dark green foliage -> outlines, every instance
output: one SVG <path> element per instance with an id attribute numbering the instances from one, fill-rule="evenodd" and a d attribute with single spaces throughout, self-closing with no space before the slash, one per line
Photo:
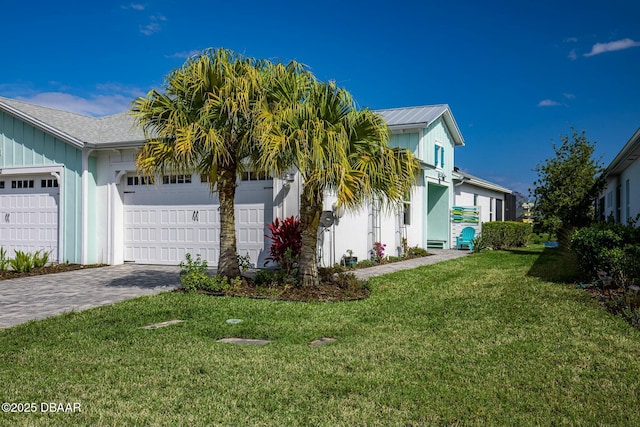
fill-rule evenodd
<path id="1" fill-rule="evenodd" d="M 473 252 L 476 253 L 480 253 L 488 249 L 489 249 L 489 244 L 488 246 L 486 239 L 481 235 L 479 235 L 474 237 L 473 242 Z"/>
<path id="2" fill-rule="evenodd" d="M 594 279 L 599 271 L 609 272 L 619 286 L 625 287 L 640 280 L 640 228 L 636 228 L 630 225 L 624 225 L 612 223 L 603 223 L 580 229 L 572 236 L 571 247 L 576 256 L 579 267 L 587 279 Z"/>
<path id="3" fill-rule="evenodd" d="M 530 224 L 519 222 L 513 222 L 508 221 L 504 222 L 487 222 L 482 225 L 482 243 L 485 248 L 489 247 L 496 250 L 525 246 L 528 242 L 529 237 L 532 231 Z"/>
<path id="4" fill-rule="evenodd" d="M 592 159 L 596 144 L 587 140 L 583 130 L 580 134 L 572 128 L 572 137 L 566 136 L 561 137 L 562 143 L 561 147 L 553 146 L 555 156 L 536 166 L 535 170 L 538 174 L 538 180 L 534 182 L 533 195 L 535 199 L 534 213 L 537 221 L 541 222 L 543 226 L 547 231 L 557 234 L 560 246 L 566 246 L 571 232 L 574 228 L 587 226 L 595 219 L 594 203 L 604 186 L 603 168 L 600 161 Z"/>
<path id="5" fill-rule="evenodd" d="M 377 265 L 377 264 L 375 261 L 371 260 L 364 260 L 357 262 L 356 267 L 357 268 L 364 268 L 371 267 Z"/>

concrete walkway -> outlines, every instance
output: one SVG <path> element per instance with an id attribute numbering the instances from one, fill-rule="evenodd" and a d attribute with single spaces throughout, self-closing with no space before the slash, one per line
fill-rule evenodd
<path id="1" fill-rule="evenodd" d="M 130 264 L 112 266 L 0 281 L 0 328 L 10 327 L 33 320 L 73 311 L 78 311 L 109 304 L 145 295 L 150 295 L 173 290 L 180 286 L 178 266 L 161 266 Z M 434 255 L 354 271 L 356 276 L 362 279 L 448 260 L 466 255 L 468 251 L 442 250 L 431 250 Z"/>

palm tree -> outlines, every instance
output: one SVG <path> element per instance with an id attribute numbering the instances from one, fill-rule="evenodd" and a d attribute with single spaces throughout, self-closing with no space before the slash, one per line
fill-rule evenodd
<path id="1" fill-rule="evenodd" d="M 331 192 L 337 195 L 338 204 L 348 208 L 355 208 L 376 198 L 388 207 L 401 202 L 415 180 L 419 165 L 413 154 L 404 149 L 392 149 L 387 146 L 389 132 L 386 124 L 380 116 L 368 110 L 357 110 L 350 94 L 333 83 L 322 83 L 309 78 L 298 78 L 301 89 L 275 95 L 279 102 L 272 103 L 271 110 L 263 114 L 262 126 L 268 126 L 261 138 L 261 163 L 279 174 L 295 166 L 301 174 L 303 185 L 300 203 L 300 217 L 302 233 L 302 249 L 299 262 L 299 274 L 303 286 L 316 286 L 318 282 L 317 259 L 318 230 L 325 192 Z"/>
<path id="2" fill-rule="evenodd" d="M 137 154 L 136 165 L 139 172 L 150 176 L 167 173 L 194 172 L 205 175 L 209 178 L 210 190 L 218 192 L 220 204 L 220 254 L 218 266 L 218 274 L 229 277 L 240 276 L 236 245 L 234 201 L 236 188 L 236 176 L 245 166 L 243 160 L 248 158 L 257 159 L 256 148 L 252 136 L 258 106 L 264 93 L 262 81 L 271 65 L 267 62 L 244 57 L 226 49 L 211 49 L 191 58 L 181 67 L 168 75 L 164 93 L 152 89 L 146 96 L 135 100 L 132 107 L 132 113 L 143 130 L 147 141 Z"/>

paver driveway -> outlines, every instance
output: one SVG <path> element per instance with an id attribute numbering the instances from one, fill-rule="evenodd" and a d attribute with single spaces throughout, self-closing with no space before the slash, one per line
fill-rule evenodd
<path id="1" fill-rule="evenodd" d="M 67 312 L 87 309 L 145 295 L 149 295 L 172 290 L 180 286 L 178 266 L 158 266 L 131 264 L 120 265 L 95 268 L 38 276 L 34 276 L 0 281 L 0 328 L 9 327 L 35 319 L 39 319 Z"/>
<path id="2" fill-rule="evenodd" d="M 179 275 L 179 267 L 150 265 L 126 264 L 119 265 L 0 281 L 0 328 L 10 327 L 18 324 L 67 312 L 87 309 L 145 295 L 150 295 L 172 290 L 180 286 Z M 425 257 L 358 270 L 354 273 L 359 279 L 366 279 L 370 277 L 418 267 L 464 256 L 469 253 L 465 251 L 445 250 L 432 250 L 433 255 Z M 216 271 L 210 270 L 210 275 Z"/>

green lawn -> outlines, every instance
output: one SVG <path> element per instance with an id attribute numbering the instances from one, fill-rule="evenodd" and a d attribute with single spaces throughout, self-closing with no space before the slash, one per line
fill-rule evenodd
<path id="1" fill-rule="evenodd" d="M 0 413 L 0 425 L 431 425 L 640 425 L 640 332 L 607 313 L 583 291 L 562 282 L 571 279 L 572 266 L 553 250 L 532 247 L 519 251 L 486 253 L 372 279 L 373 292 L 368 300 L 340 303 L 297 303 L 173 293 L 143 298 L 83 312 L 70 314 L 0 331 L 0 401 L 9 402 L 44 402 L 81 403 L 81 413 Z M 274 340 L 266 346 L 240 346 L 215 342 L 231 336 Z M 179 318 L 186 322 L 155 330 L 139 329 L 144 325 Z M 336 343 L 311 348 L 307 343 L 319 337 L 335 337 Z M 244 319 L 239 325 L 226 324 L 228 318 Z"/>

